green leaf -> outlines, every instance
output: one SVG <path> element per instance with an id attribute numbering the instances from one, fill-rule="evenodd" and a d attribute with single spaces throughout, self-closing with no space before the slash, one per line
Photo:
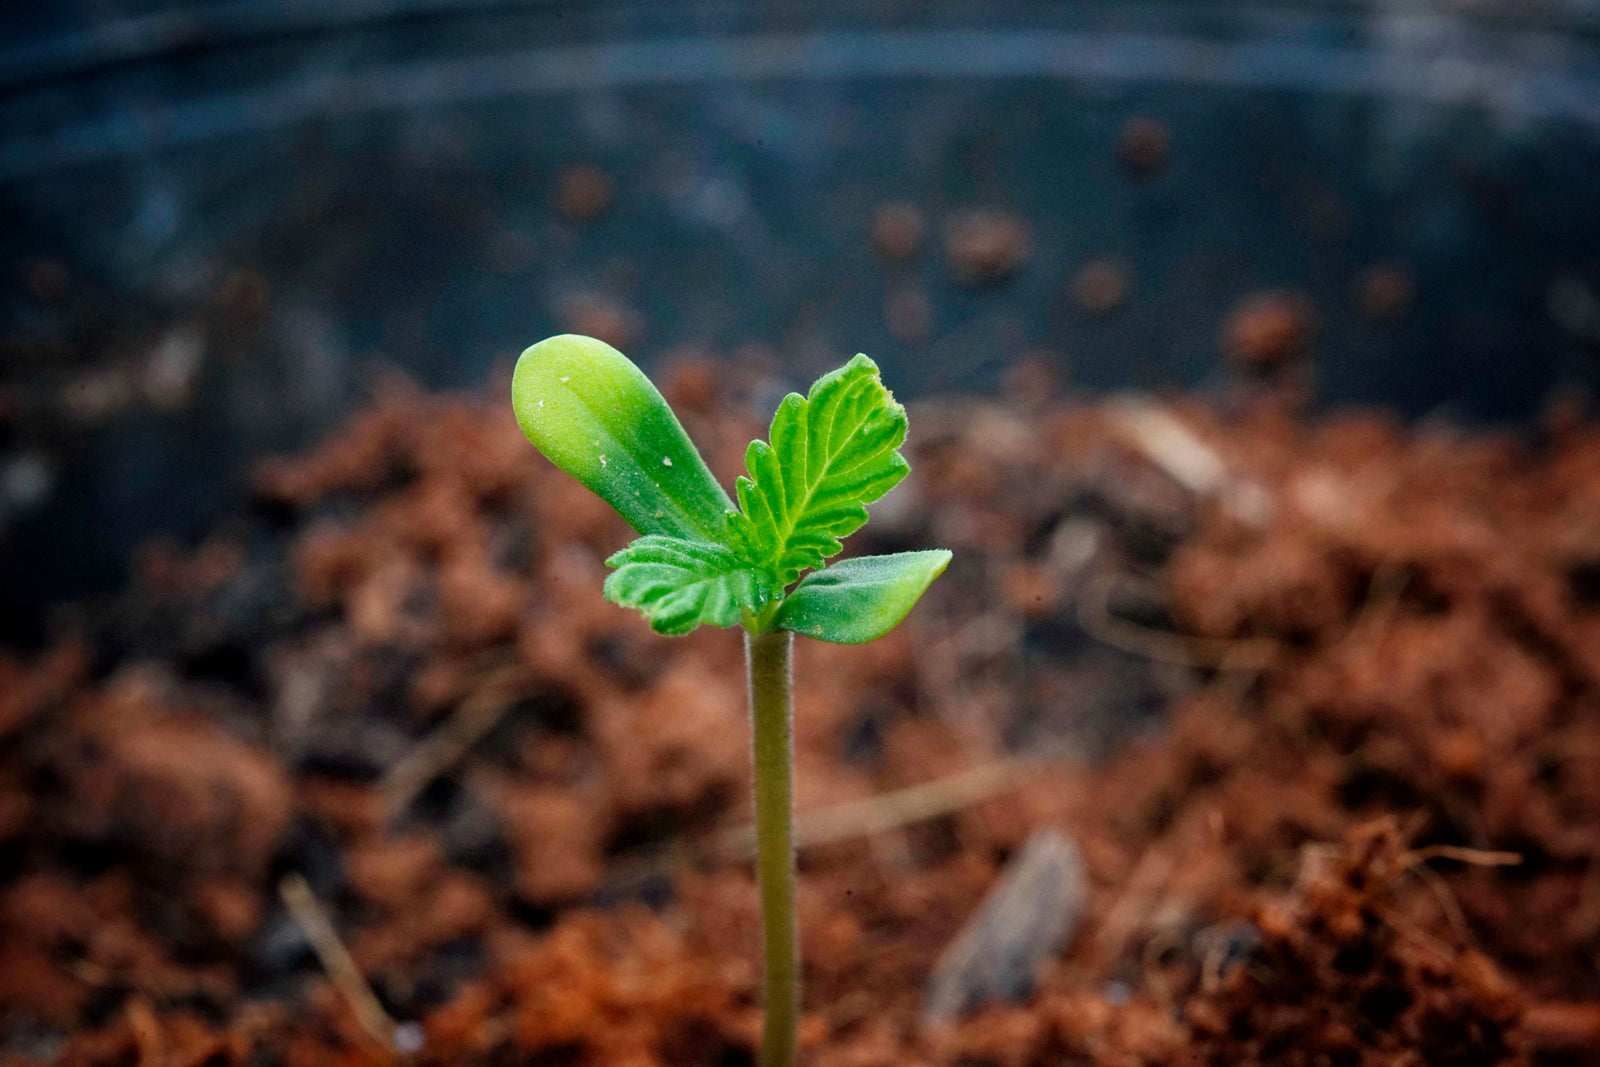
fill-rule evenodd
<path id="1" fill-rule="evenodd" d="M 892 630 L 903 619 L 952 558 L 948 550 L 930 550 L 849 559 L 808 575 L 784 600 L 775 620 L 778 627 L 803 635 L 839 644 L 856 644 L 870 641 Z"/>
<path id="2" fill-rule="evenodd" d="M 598 339 L 559 334 L 524 350 L 514 371 L 511 401 L 524 434 L 548 459 L 602 497 L 639 532 L 720 543 L 731 501 L 712 475 L 665 400 L 642 372 L 620 352 Z"/>
<path id="3" fill-rule="evenodd" d="M 606 564 L 617 569 L 604 582 L 604 596 L 615 604 L 640 609 L 657 632 L 672 635 L 687 633 L 703 622 L 724 627 L 740 623 L 744 610 L 757 611 L 771 598 L 770 580 L 765 572 L 749 565 L 724 545 L 664 536 L 643 536 L 608 559 Z"/>
<path id="4" fill-rule="evenodd" d="M 791 393 L 780 405 L 772 421 L 769 443 L 753 441 L 745 456 L 748 476 L 739 478 L 736 491 L 743 512 L 728 516 L 729 540 L 752 561 L 770 569 L 778 585 L 787 585 L 807 569 L 816 567 L 841 550 L 840 539 L 858 529 L 869 518 L 864 505 L 880 498 L 903 478 L 910 467 L 896 450 L 906 437 L 906 412 L 882 384 L 876 364 L 864 355 L 856 355 L 847 365 L 817 380 L 806 399 Z"/>

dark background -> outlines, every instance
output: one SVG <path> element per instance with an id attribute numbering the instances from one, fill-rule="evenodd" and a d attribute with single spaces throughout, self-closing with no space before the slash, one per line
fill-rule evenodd
<path id="1" fill-rule="evenodd" d="M 902 395 L 992 390 L 1008 364 L 1026 355 L 1048 359 L 1071 391 L 1215 388 L 1227 378 L 1216 338 L 1230 307 L 1262 289 L 1292 289 L 1315 309 L 1315 390 L 1321 404 L 1384 404 L 1407 416 L 1518 423 L 1594 381 L 1600 321 L 1600 3 L 1384 3 L 600 3 L 236 0 L 201 4 L 112 2 L 11 5 L 0 14 L 0 583 L 7 639 L 36 634 L 46 604 L 117 585 L 134 546 L 157 533 L 188 539 L 240 505 L 250 460 L 312 441 L 395 369 L 430 387 L 480 387 L 532 340 L 597 321 L 619 327 L 644 366 L 683 345 L 729 358 L 757 350 L 799 383 L 858 349 L 873 354 Z M 950 220 L 981 206 L 1024 221 L 1032 249 L 1011 277 L 982 287 L 959 284 L 941 247 Z M 873 210 L 889 200 L 914 204 L 928 226 L 920 256 L 888 265 L 867 239 Z M 1129 295 L 1109 314 L 1085 314 L 1068 281 L 1094 260 L 1116 262 L 1129 278 Z M 1170 140 L 1162 165 L 1132 173 L 1117 146 L 1130 121 L 1155 121 Z M 1363 314 L 1358 286 L 1375 266 L 1396 270 L 1413 292 L 1398 315 Z M 613 193 L 592 219 L 562 209 L 562 183 L 575 167 L 595 167 Z M 907 341 L 886 324 L 885 300 L 909 289 L 927 297 L 927 336 Z"/>

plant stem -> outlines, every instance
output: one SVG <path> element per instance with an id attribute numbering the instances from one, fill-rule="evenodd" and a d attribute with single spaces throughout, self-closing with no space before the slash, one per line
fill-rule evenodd
<path id="1" fill-rule="evenodd" d="M 795 896 L 795 860 L 793 842 L 793 765 L 791 667 L 792 634 L 782 629 L 746 634 L 746 658 L 753 741 L 757 847 L 757 870 L 762 914 L 765 969 L 765 1018 L 761 1067 L 793 1067 L 797 1054 L 797 1026 L 799 1010 L 799 961 Z"/>

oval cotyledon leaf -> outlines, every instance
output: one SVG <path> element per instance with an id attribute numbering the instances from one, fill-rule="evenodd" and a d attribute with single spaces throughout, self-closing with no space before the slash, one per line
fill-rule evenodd
<path id="1" fill-rule="evenodd" d="M 734 504 L 713 476 L 659 391 L 627 357 L 601 340 L 577 335 L 557 335 L 524 350 L 513 373 L 512 398 L 516 419 L 527 438 L 551 461 L 607 501 L 636 531 L 714 543 L 722 542 L 726 516 Z"/>
<path id="2" fill-rule="evenodd" d="M 929 550 L 848 559 L 807 575 L 783 601 L 775 621 L 778 627 L 809 637 L 840 644 L 856 644 L 870 641 L 892 630 L 906 616 L 935 578 L 943 572 L 953 556 L 946 550 Z"/>

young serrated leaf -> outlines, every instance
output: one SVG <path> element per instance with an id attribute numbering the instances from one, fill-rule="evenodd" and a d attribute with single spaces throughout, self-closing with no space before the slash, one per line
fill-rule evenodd
<path id="1" fill-rule="evenodd" d="M 731 503 L 658 390 L 630 360 L 605 342 L 577 335 L 556 335 L 524 350 L 514 370 L 512 393 L 514 412 L 525 435 L 547 458 L 602 497 L 640 533 L 719 542 Z"/>
<path id="2" fill-rule="evenodd" d="M 672 635 L 684 634 L 703 623 L 726 627 L 739 623 L 745 610 L 757 611 L 771 599 L 770 576 L 741 559 L 724 545 L 666 536 L 643 536 L 605 561 L 616 569 L 604 583 L 603 594 L 611 602 L 640 610 L 657 632 Z"/>
<path id="3" fill-rule="evenodd" d="M 906 616 L 930 584 L 947 566 L 952 556 L 948 550 L 929 550 L 849 559 L 808 575 L 784 600 L 775 620 L 777 627 L 825 641 L 843 644 L 865 643 L 890 631 Z"/>
<path id="4" fill-rule="evenodd" d="M 746 454 L 748 476 L 737 479 L 737 494 L 742 511 L 728 516 L 728 538 L 747 558 L 771 571 L 777 584 L 782 586 L 842 550 L 841 540 L 868 520 L 865 505 L 879 499 L 903 478 L 910 468 L 896 450 L 906 437 L 906 413 L 881 382 L 876 364 L 864 355 L 857 355 L 845 366 L 817 380 L 807 397 L 787 395 L 772 420 L 769 443 L 753 441 Z"/>

